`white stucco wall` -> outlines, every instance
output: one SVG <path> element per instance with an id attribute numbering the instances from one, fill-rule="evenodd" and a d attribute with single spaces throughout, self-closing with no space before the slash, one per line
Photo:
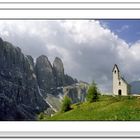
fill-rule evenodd
<path id="1" fill-rule="evenodd" d="M 125 96 L 128 95 L 128 84 L 122 79 L 121 78 L 120 74 L 116 66 L 113 71 L 113 94 L 115 95 L 119 95 L 119 92 L 117 91 L 121 90 L 121 95 Z M 116 74 L 115 72 L 116 70 Z"/>

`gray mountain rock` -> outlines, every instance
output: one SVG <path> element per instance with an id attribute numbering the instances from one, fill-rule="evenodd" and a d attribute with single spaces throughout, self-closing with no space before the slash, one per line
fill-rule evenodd
<path id="1" fill-rule="evenodd" d="M 77 83 L 78 83 L 77 79 L 74 79 L 70 76 L 66 74 L 65 73 L 64 80 L 64 86 L 71 85 Z"/>
<path id="2" fill-rule="evenodd" d="M 53 67 L 51 64 L 47 57 L 48 56 L 41 55 L 43 56 L 38 57 L 36 61 L 36 65 L 35 68 L 38 84 L 42 94 L 45 99 L 49 93 L 50 94 L 57 96 L 58 94 L 63 92 L 63 86 L 70 85 L 76 83 L 77 81 L 73 79 L 73 78 L 69 76 L 64 74 L 64 69 L 62 60 L 60 58 L 56 57 L 53 63 Z"/>
<path id="3" fill-rule="evenodd" d="M 36 61 L 36 66 L 35 66 L 37 78 L 39 87 L 40 88 L 44 98 L 45 97 L 46 97 L 48 93 L 50 94 L 54 94 L 56 89 L 56 84 L 55 80 L 52 66 L 50 62 L 47 57 L 48 56 L 41 55 L 43 56 L 38 57 Z"/>
<path id="4" fill-rule="evenodd" d="M 0 120 L 35 120 L 38 113 L 42 112 L 46 112 L 50 114 L 52 112 L 56 112 L 60 110 L 61 105 L 61 101 L 64 95 L 68 95 L 72 100 L 73 103 L 80 102 L 84 101 L 87 88 L 86 86 L 80 83 L 75 79 L 68 75 L 64 73 L 64 68 L 62 60 L 60 58 L 56 57 L 53 63 L 53 67 L 51 64 L 46 55 L 42 55 L 37 58 L 35 64 L 33 58 L 29 55 L 25 56 L 19 47 L 14 47 L 11 43 L 4 41 L 0 38 L 0 107 Z"/>
<path id="5" fill-rule="evenodd" d="M 0 39 L 0 106 L 1 104 L 0 113 L 0 119 L 3 120 L 26 120 L 31 119 L 31 120 L 35 119 L 35 114 L 40 112 L 46 109 L 48 106 L 47 104 L 39 94 L 36 75 L 35 74 L 33 65 L 33 59 L 25 56 L 24 55 L 18 47 L 15 47 L 11 44 Z"/>
<path id="6" fill-rule="evenodd" d="M 55 78 L 57 88 L 58 87 L 60 87 L 64 85 L 65 76 L 64 75 L 64 69 L 62 61 L 60 58 L 56 57 L 53 63 L 54 76 Z"/>
<path id="7" fill-rule="evenodd" d="M 85 100 L 86 95 L 88 88 L 89 84 L 84 82 L 79 82 L 77 83 L 69 86 L 65 86 L 63 89 L 64 97 L 66 95 L 71 98 L 72 103 L 84 102 Z"/>

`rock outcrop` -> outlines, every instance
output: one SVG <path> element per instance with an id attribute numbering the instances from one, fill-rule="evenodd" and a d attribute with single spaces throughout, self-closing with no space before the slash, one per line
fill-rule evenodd
<path id="1" fill-rule="evenodd" d="M 63 63 L 61 59 L 57 57 L 55 59 L 52 66 L 50 62 L 46 56 L 42 55 L 43 56 L 38 57 L 36 61 L 36 64 L 35 68 L 38 84 L 41 92 L 44 98 L 46 98 L 48 94 L 51 94 L 57 96 L 58 94 L 63 92 L 63 86 L 69 85 L 73 84 L 77 82 L 77 80 L 75 80 L 71 77 L 65 74 L 64 71 Z"/>
<path id="2" fill-rule="evenodd" d="M 75 103 L 84 102 L 86 98 L 87 91 L 89 86 L 89 84 L 81 81 L 79 82 L 78 82 L 74 84 L 68 86 L 64 86 L 62 89 L 62 92 L 61 92 L 56 96 L 48 94 L 46 98 L 47 103 L 49 104 L 54 112 L 60 111 L 61 109 L 61 105 L 63 98 L 65 95 L 71 98 L 71 100 L 73 104 Z"/>
<path id="3" fill-rule="evenodd" d="M 54 76 L 55 78 L 57 88 L 58 87 L 62 87 L 64 84 L 64 78 L 65 80 L 64 76 L 65 78 L 64 73 L 64 69 L 63 64 L 60 58 L 56 57 L 53 63 Z"/>
<path id="4" fill-rule="evenodd" d="M 71 85 L 79 82 L 78 81 L 77 79 L 74 79 L 70 76 L 66 74 L 65 73 L 64 82 L 64 86 Z"/>
<path id="5" fill-rule="evenodd" d="M 64 96 L 63 94 L 64 97 L 66 95 L 71 98 L 72 103 L 84 102 L 85 100 L 86 95 L 88 88 L 89 84 L 84 82 L 79 82 L 70 86 L 65 86 L 63 89 Z"/>
<path id="6" fill-rule="evenodd" d="M 0 39 L 0 107 L 0 120 L 31 120 L 35 119 L 35 114 L 40 112 L 46 109 L 48 106 L 47 104 L 39 94 L 36 75 L 34 71 L 33 60 L 31 56 L 26 57 L 21 51 L 21 49 L 17 47 L 15 47 L 11 44 Z"/>
<path id="7" fill-rule="evenodd" d="M 46 94 L 55 94 L 56 85 L 55 81 L 54 74 L 52 66 L 50 62 L 46 56 L 42 55 L 43 56 L 38 57 L 36 61 L 36 66 L 35 66 L 37 78 L 38 84 L 44 98 L 48 95 Z"/>

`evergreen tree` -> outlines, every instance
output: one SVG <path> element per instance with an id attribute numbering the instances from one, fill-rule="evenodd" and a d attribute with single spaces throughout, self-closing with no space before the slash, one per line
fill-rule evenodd
<path id="1" fill-rule="evenodd" d="M 99 97 L 98 96 L 99 94 L 97 86 L 95 82 L 91 82 L 93 83 L 89 86 L 89 88 L 87 92 L 86 100 L 89 102 L 96 102 Z"/>
<path id="2" fill-rule="evenodd" d="M 62 105 L 61 112 L 65 112 L 70 110 L 71 108 L 71 100 L 68 96 L 64 96 L 63 100 L 62 101 Z"/>

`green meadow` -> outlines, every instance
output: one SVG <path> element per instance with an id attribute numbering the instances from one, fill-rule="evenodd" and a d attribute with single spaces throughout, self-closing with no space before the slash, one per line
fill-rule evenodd
<path id="1" fill-rule="evenodd" d="M 130 120 L 140 120 L 140 97 L 126 96 L 127 97 L 121 96 L 103 96 L 102 94 L 98 100 L 98 101 L 92 103 L 86 102 L 74 104 L 71 106 L 71 110 L 63 113 L 59 112 L 58 112 L 51 117 L 48 116 L 44 114 L 42 114 L 39 116 L 39 120 L 62 120 L 60 121 L 67 120 L 76 120 L 80 121 L 85 120 L 107 120 L 115 120 L 119 121 Z"/>

